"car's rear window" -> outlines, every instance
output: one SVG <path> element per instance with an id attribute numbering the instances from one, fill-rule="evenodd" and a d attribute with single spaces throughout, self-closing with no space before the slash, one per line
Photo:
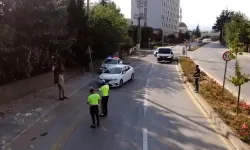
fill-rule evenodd
<path id="1" fill-rule="evenodd" d="M 117 64 L 118 62 L 118 60 L 116 59 L 107 59 L 103 62 L 106 64 Z"/>
<path id="2" fill-rule="evenodd" d="M 160 48 L 158 52 L 160 54 L 170 54 L 171 53 L 171 49 L 169 48 Z"/>

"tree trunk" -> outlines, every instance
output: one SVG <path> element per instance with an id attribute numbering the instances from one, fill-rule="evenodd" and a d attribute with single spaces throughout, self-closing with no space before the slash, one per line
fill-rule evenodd
<path id="1" fill-rule="evenodd" d="M 223 31 L 223 29 L 221 29 L 220 32 L 220 43 L 222 44 Z"/>
<path id="2" fill-rule="evenodd" d="M 237 106 L 236 111 L 238 117 L 239 110 L 240 96 L 241 90 L 241 86 L 239 86 L 238 93 L 238 94 Z"/>
<path id="3" fill-rule="evenodd" d="M 246 51 L 244 52 L 249 52 L 249 44 L 246 44 Z"/>

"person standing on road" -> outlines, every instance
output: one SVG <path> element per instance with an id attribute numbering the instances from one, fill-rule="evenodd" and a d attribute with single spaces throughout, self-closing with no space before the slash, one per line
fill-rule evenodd
<path id="1" fill-rule="evenodd" d="M 107 116 L 108 114 L 108 107 L 109 91 L 109 85 L 107 85 L 104 81 L 101 85 L 101 88 L 100 86 L 99 90 L 101 93 L 102 97 L 101 104 L 101 108 L 102 112 L 100 116 L 103 117 Z"/>
<path id="2" fill-rule="evenodd" d="M 64 77 L 63 72 L 65 71 L 61 70 L 60 70 L 58 74 L 58 80 L 59 94 L 59 100 L 69 99 L 65 96 L 65 88 Z"/>
<path id="3" fill-rule="evenodd" d="M 200 72 L 199 65 L 196 65 L 196 69 L 194 75 L 193 75 L 195 79 L 195 92 L 197 92 L 198 94 L 199 90 L 199 84 Z"/>
<path id="4" fill-rule="evenodd" d="M 90 112 L 92 120 L 92 123 L 91 128 L 96 128 L 96 120 L 97 122 L 97 126 L 100 126 L 99 112 L 99 108 L 100 98 L 99 94 L 95 93 L 95 92 L 94 88 L 90 88 L 90 95 L 88 97 L 87 104 L 89 104 L 90 108 Z"/>

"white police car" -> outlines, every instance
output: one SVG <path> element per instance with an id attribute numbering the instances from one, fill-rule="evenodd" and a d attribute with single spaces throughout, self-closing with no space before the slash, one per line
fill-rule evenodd
<path id="1" fill-rule="evenodd" d="M 102 64 L 100 68 L 99 73 L 103 73 L 106 69 L 112 66 L 114 66 L 118 64 L 122 64 L 123 63 L 121 59 L 117 57 L 109 57 L 105 59 Z"/>

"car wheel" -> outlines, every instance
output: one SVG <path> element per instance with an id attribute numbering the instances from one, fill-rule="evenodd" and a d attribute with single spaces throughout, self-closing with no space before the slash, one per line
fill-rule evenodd
<path id="1" fill-rule="evenodd" d="M 130 81 L 134 80 L 134 73 L 132 73 L 131 76 L 130 80 L 132 80 Z"/>
<path id="2" fill-rule="evenodd" d="M 121 87 L 123 84 L 123 80 L 121 79 L 119 83 L 119 87 Z"/>

